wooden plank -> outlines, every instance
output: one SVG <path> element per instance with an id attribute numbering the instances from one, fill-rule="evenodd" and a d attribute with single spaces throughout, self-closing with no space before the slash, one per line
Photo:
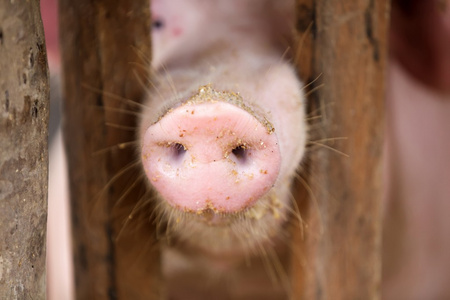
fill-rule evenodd
<path id="1" fill-rule="evenodd" d="M 297 61 L 299 72 L 306 83 L 313 82 L 310 86 L 309 107 L 311 114 L 319 116 L 311 121 L 311 137 L 309 156 L 305 171 L 298 185 L 304 184 L 307 188 L 299 188 L 297 199 L 304 222 L 303 230 L 294 229 L 294 255 L 292 269 L 292 278 L 294 289 L 294 299 L 380 299 L 381 263 L 381 222 L 380 205 L 382 193 L 381 181 L 384 120 L 384 107 L 387 36 L 389 13 L 389 2 L 369 0 L 351 1 L 325 1 L 297 0 L 297 29 L 302 42 Z"/>
<path id="2" fill-rule="evenodd" d="M 49 78 L 43 30 L 38 1 L 15 1 L 0 0 L 0 7 L 0 294 L 2 299 L 46 299 L 45 246 L 47 211 L 48 157 L 47 144 L 49 108 Z"/>
<path id="3" fill-rule="evenodd" d="M 153 225 L 148 222 L 151 208 L 140 206 L 143 188 L 138 176 L 141 172 L 136 164 L 135 133 L 120 126 L 136 127 L 139 106 L 128 99 L 139 102 L 144 97 L 145 87 L 134 74 L 138 74 L 143 83 L 148 81 L 150 50 L 150 17 L 148 0 L 137 1 L 117 0 L 80 1 L 60 0 L 60 11 L 62 58 L 64 78 L 64 108 L 65 120 L 64 124 L 65 142 L 68 158 L 75 267 L 75 287 L 77 299 L 150 299 L 159 298 L 159 253 L 155 243 Z M 132 211 L 137 204 L 143 218 L 139 218 L 139 213 Z"/>

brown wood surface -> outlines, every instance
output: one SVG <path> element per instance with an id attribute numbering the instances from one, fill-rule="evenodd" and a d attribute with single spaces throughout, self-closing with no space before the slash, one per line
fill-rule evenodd
<path id="1" fill-rule="evenodd" d="M 49 107 L 49 78 L 43 30 L 38 1 L 18 1 L 0 0 L 0 299 L 46 299 L 45 247 L 47 212 L 48 156 L 47 146 Z"/>
<path id="2" fill-rule="evenodd" d="M 136 218 L 137 213 L 133 212 L 133 218 L 127 219 L 135 206 L 140 203 L 142 187 L 137 166 L 126 167 L 136 162 L 135 132 L 118 126 L 136 127 L 138 106 L 124 99 L 140 102 L 145 92 L 144 83 L 148 81 L 148 60 L 150 56 L 150 24 L 149 1 L 108 0 L 86 1 L 61 0 L 59 4 L 60 33 L 64 83 L 64 125 L 65 145 L 68 156 L 75 273 L 76 299 L 155 299 L 160 297 L 159 272 L 159 253 L 154 241 L 153 225 L 148 221 L 151 212 L 148 207 L 140 207 L 139 211 L 144 213 L 144 219 Z"/>
<path id="3" fill-rule="evenodd" d="M 309 110 L 312 116 L 311 125 L 311 140 L 308 159 L 303 176 L 309 188 L 300 188 L 297 197 L 304 223 L 303 230 L 294 229 L 294 253 L 292 268 L 292 278 L 294 289 L 293 299 L 380 299 L 381 263 L 381 222 L 380 205 L 382 193 L 382 150 L 383 146 L 385 78 L 387 47 L 386 41 L 389 16 L 389 2 L 385 0 L 329 1 L 297 0 L 298 28 L 301 44 L 297 61 L 300 75 L 307 84 L 314 81 L 308 88 L 313 91 L 309 96 Z M 340 154 L 329 147 L 344 153 Z"/>

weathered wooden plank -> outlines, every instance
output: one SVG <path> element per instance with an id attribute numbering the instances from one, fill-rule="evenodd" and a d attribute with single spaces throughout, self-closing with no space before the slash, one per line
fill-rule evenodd
<path id="1" fill-rule="evenodd" d="M 68 155 L 75 265 L 75 287 L 77 299 L 150 299 L 159 297 L 158 279 L 159 269 L 159 255 L 154 243 L 154 233 L 152 225 L 132 214 L 133 218 L 128 217 L 140 200 L 141 183 L 134 184 L 138 178 L 138 165 L 129 166 L 136 161 L 135 144 L 126 142 L 133 142 L 135 138 L 134 132 L 118 128 L 116 125 L 131 127 L 136 126 L 138 105 L 124 99 L 131 99 L 139 103 L 145 92 L 145 88 L 133 73 L 138 73 L 144 83 L 149 79 L 147 60 L 150 56 L 150 17 L 148 0 L 136 1 L 117 0 L 81 1 L 60 0 L 61 41 L 64 78 L 65 116 L 64 128 L 66 148 Z M 150 211 L 144 211 L 148 220 Z"/>
<path id="2" fill-rule="evenodd" d="M 380 299 L 381 263 L 381 224 L 380 205 L 382 193 L 381 181 L 384 120 L 385 70 L 387 49 L 387 33 L 389 14 L 389 2 L 369 0 L 353 1 L 319 1 L 299 0 L 297 4 L 298 19 L 297 28 L 303 42 L 297 61 L 300 74 L 308 84 L 321 74 L 320 79 L 310 84 L 312 90 L 323 84 L 309 96 L 310 111 L 320 116 L 311 126 L 311 140 L 309 158 L 303 177 L 307 177 L 308 191 L 300 191 L 298 196 L 300 209 L 304 222 L 304 233 L 294 229 L 294 256 L 292 270 L 295 299 Z M 328 148 L 333 147 L 346 155 L 341 154 Z M 310 196 L 302 197 L 302 193 Z"/>
<path id="3" fill-rule="evenodd" d="M 47 145 L 49 108 L 49 79 L 43 30 L 38 1 L 12 1 L 0 0 L 0 7 L 0 299 L 45 299 L 46 295 L 45 248 L 47 209 L 48 157 Z"/>

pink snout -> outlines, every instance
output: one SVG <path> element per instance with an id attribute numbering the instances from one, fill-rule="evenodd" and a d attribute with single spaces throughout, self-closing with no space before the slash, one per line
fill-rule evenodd
<path id="1" fill-rule="evenodd" d="M 146 175 L 151 183 L 158 192 L 171 206 L 184 211 L 200 213 L 208 208 L 217 213 L 229 213 L 241 211 L 253 205 L 256 201 L 270 190 L 277 178 L 281 161 L 278 143 L 276 135 L 257 120 L 252 114 L 232 104 L 224 102 L 214 102 L 194 103 L 188 102 L 167 113 L 161 120 L 146 129 L 143 140 L 141 156 Z"/>

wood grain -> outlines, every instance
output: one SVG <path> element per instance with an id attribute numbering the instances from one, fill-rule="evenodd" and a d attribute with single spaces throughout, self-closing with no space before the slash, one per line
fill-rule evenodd
<path id="1" fill-rule="evenodd" d="M 309 146 L 309 155 L 301 182 L 305 183 L 306 189 L 299 184 L 297 197 L 304 223 L 303 231 L 294 228 L 294 246 L 292 272 L 295 299 L 380 299 L 381 263 L 381 220 L 380 207 L 382 192 L 382 157 L 384 122 L 384 108 L 387 37 L 389 14 L 389 1 L 322 1 L 298 0 L 297 5 L 297 29 L 302 43 L 298 53 L 297 64 L 300 74 L 306 83 L 313 82 L 308 88 L 313 91 L 309 96 L 309 111 L 316 117 L 311 123 L 311 142 Z"/>
<path id="2" fill-rule="evenodd" d="M 49 78 L 43 29 L 39 7 L 39 1 L 15 1 L 0 0 L 0 299 L 46 299 L 46 291 L 45 250 L 47 217 L 48 157 L 47 145 L 49 112 Z"/>
<path id="3" fill-rule="evenodd" d="M 143 187 L 139 177 L 135 139 L 135 132 L 122 127 L 136 127 L 138 104 L 144 96 L 149 74 L 148 61 L 150 57 L 150 17 L 148 0 L 136 1 L 117 0 L 81 1 L 62 0 L 59 5 L 60 17 L 62 55 L 64 78 L 64 124 L 65 144 L 68 156 L 75 270 L 76 299 L 160 299 L 159 270 L 159 252 L 155 240 L 153 225 L 148 220 L 152 210 L 147 206 L 141 208 Z M 144 218 L 140 219 L 134 209 L 137 204 Z"/>

